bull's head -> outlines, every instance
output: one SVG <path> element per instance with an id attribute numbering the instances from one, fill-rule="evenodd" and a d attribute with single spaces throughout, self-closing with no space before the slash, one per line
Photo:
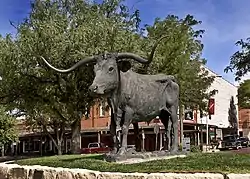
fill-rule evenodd
<path id="1" fill-rule="evenodd" d="M 148 60 L 145 59 L 137 55 L 130 53 L 113 53 L 95 56 L 88 57 L 80 61 L 74 65 L 70 68 L 65 70 L 61 70 L 56 68 L 51 65 L 42 57 L 42 58 L 47 65 L 51 68 L 58 72 L 65 73 L 66 73 L 70 72 L 83 65 L 87 63 L 94 62 L 95 62 L 94 68 L 95 76 L 94 80 L 92 84 L 89 88 L 90 92 L 98 95 L 102 95 L 107 94 L 117 88 L 119 84 L 120 75 L 120 71 L 128 70 L 128 68 L 124 69 L 126 63 L 126 67 L 128 67 L 129 62 L 124 60 L 127 59 L 132 59 L 140 63 L 147 64 L 148 64 L 152 61 L 154 53 L 158 43 L 159 43 L 161 39 L 165 38 L 167 36 L 163 36 L 165 37 L 160 38 L 154 46 L 148 59 Z"/>

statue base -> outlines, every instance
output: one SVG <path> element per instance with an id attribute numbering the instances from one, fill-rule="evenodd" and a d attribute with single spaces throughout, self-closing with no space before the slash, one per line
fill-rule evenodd
<path id="1" fill-rule="evenodd" d="M 138 159 L 138 160 L 155 158 L 162 159 L 165 157 L 167 157 L 176 156 L 176 157 L 185 155 L 188 153 L 186 152 L 178 151 L 172 152 L 166 151 L 162 151 L 144 152 L 137 152 L 133 150 L 132 152 L 130 149 L 130 151 L 126 153 L 123 155 L 114 154 L 110 153 L 104 154 L 104 160 L 108 162 L 125 162 L 128 160 L 134 160 Z"/>

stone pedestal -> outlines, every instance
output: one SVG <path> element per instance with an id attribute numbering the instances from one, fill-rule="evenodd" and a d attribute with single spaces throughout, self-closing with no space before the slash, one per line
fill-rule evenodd
<path id="1" fill-rule="evenodd" d="M 185 155 L 188 153 L 179 151 L 177 152 L 162 151 L 144 152 L 137 152 L 133 150 L 134 151 L 130 151 L 123 155 L 111 154 L 113 153 L 104 154 L 104 160 L 108 162 L 114 162 L 125 161 L 129 159 L 147 159 L 159 157 L 159 160 L 162 157 L 178 155 Z"/>

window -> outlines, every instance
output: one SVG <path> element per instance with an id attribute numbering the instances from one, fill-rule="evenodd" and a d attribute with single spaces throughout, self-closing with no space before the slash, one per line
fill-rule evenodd
<path id="1" fill-rule="evenodd" d="M 23 152 L 26 153 L 27 151 L 27 142 L 25 141 L 23 141 Z"/>
<path id="2" fill-rule="evenodd" d="M 24 153 L 30 151 L 35 152 L 39 152 L 40 150 L 40 141 L 36 139 L 35 140 L 23 141 L 23 151 Z"/>
<path id="3" fill-rule="evenodd" d="M 24 152 L 28 152 L 30 150 L 29 141 L 24 141 Z"/>
<path id="4" fill-rule="evenodd" d="M 67 139 L 66 142 L 66 152 L 71 151 L 71 139 Z"/>
<path id="5" fill-rule="evenodd" d="M 99 108 L 97 106 L 96 111 L 96 116 L 99 116 Z"/>
<path id="6" fill-rule="evenodd" d="M 193 111 L 190 107 L 186 107 L 185 110 L 185 120 L 193 120 Z"/>
<path id="7" fill-rule="evenodd" d="M 88 146 L 88 148 L 98 148 L 99 146 L 99 144 L 97 143 L 90 143 Z"/>
<path id="8" fill-rule="evenodd" d="M 100 117 L 106 116 L 105 115 L 105 109 L 103 105 L 101 103 L 100 108 Z"/>
<path id="9" fill-rule="evenodd" d="M 49 150 L 52 151 L 52 148 L 53 144 L 51 139 L 49 142 Z"/>
<path id="10" fill-rule="evenodd" d="M 38 152 L 40 151 L 40 141 L 38 140 L 34 140 L 33 143 L 33 151 Z"/>

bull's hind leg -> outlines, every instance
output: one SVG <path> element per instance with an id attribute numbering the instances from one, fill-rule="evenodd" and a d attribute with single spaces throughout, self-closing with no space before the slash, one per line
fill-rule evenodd
<path id="1" fill-rule="evenodd" d="M 170 143 L 171 139 L 170 136 L 172 123 L 171 123 L 170 119 L 170 115 L 167 111 L 163 110 L 162 109 L 160 116 L 160 118 L 165 128 L 164 144 L 164 150 L 170 150 L 170 144 L 171 142 Z"/>
<path id="2" fill-rule="evenodd" d="M 177 107 L 173 106 L 171 109 L 171 118 L 170 118 L 172 122 L 173 126 L 173 128 L 172 128 L 174 136 L 173 137 L 173 142 L 171 148 L 171 152 L 177 152 L 178 150 L 178 120 L 177 111 Z"/>

